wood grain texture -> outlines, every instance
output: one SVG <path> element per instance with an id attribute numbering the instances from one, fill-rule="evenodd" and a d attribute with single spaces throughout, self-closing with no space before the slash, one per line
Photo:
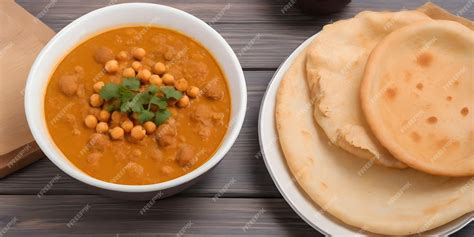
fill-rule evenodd
<path id="1" fill-rule="evenodd" d="M 316 236 L 320 235 L 295 214 L 282 198 L 272 181 L 259 154 L 257 128 L 258 114 L 263 93 L 275 70 L 294 49 L 308 37 L 319 31 L 326 23 L 353 16 L 363 10 L 399 10 L 405 8 L 414 8 L 426 1 L 420 0 L 409 1 L 391 0 L 381 2 L 377 0 L 355 0 L 342 12 L 325 16 L 307 16 L 296 7 L 290 7 L 288 11 L 281 12 L 290 1 L 216 0 L 175 1 L 167 0 L 157 2 L 184 10 L 208 22 L 227 40 L 238 56 L 244 69 L 248 90 L 248 106 L 245 122 L 237 141 L 222 163 L 200 182 L 176 197 L 158 201 L 142 216 L 139 212 L 147 202 L 133 202 L 110 199 L 96 194 L 84 185 L 64 174 L 49 161 L 45 159 L 5 179 L 0 181 L 0 230 L 13 220 L 18 219 L 5 236 L 75 236 L 81 234 L 96 236 L 132 236 L 176 236 L 182 229 L 185 235 L 200 236 Z M 86 13 L 109 4 L 124 1 L 62 0 L 57 1 L 43 0 L 16 0 L 28 11 L 57 31 L 75 19 Z M 461 11 L 468 1 L 464 0 L 440 1 L 433 1 L 454 13 Z M 453 236 L 474 236 L 473 222 Z M 70 229 L 66 225 L 89 203 L 89 207 Z M 474 6 L 462 12 L 465 17 L 474 18 Z M 257 214 L 256 221 L 245 231 L 241 230 Z"/>
<path id="2" fill-rule="evenodd" d="M 243 67 L 247 69 L 274 69 L 300 44 L 310 36 L 318 32 L 324 25 L 337 20 L 351 17 L 363 10 L 390 10 L 397 11 L 403 9 L 412 9 L 423 4 L 426 0 L 415 0 L 409 1 L 391 0 L 382 2 L 375 0 L 353 1 L 341 12 L 323 16 L 311 16 L 303 14 L 295 5 L 283 0 L 274 1 L 270 0 L 255 1 L 251 0 L 238 1 L 232 0 L 215 1 L 213 0 L 181 1 L 166 0 L 162 1 L 144 1 L 158 3 L 184 10 L 209 23 L 226 39 L 237 54 Z M 41 17 L 40 19 L 57 32 L 69 23 L 82 15 L 98 8 L 106 6 L 112 3 L 120 3 L 126 1 L 108 0 L 97 1 L 89 0 L 74 1 L 70 0 L 60 0 L 50 6 L 50 0 L 17 0 L 19 4 L 25 7 L 31 14 Z M 470 8 L 464 12 L 463 9 L 469 1 L 465 0 L 454 0 L 446 1 L 438 0 L 433 2 L 455 13 L 463 13 L 462 15 L 470 19 L 474 19 L 474 11 Z M 251 44 L 250 49 L 244 49 Z M 288 3 L 289 9 L 285 10 Z"/>
<path id="3" fill-rule="evenodd" d="M 186 235 L 197 235 L 202 236 L 217 235 L 226 236 L 230 235 L 265 236 L 321 236 L 318 232 L 303 222 L 288 206 L 283 199 L 271 199 L 223 198 L 214 200 L 210 198 L 177 198 L 158 200 L 154 203 L 121 201 L 101 196 L 90 195 L 84 196 L 77 195 L 71 196 L 44 196 L 40 198 L 33 196 L 12 196 L 0 196 L 0 226 L 4 226 L 12 220 L 17 220 L 8 232 L 8 236 L 24 236 L 32 233 L 36 236 L 70 236 L 82 234 L 90 236 L 176 236 L 180 232 Z M 146 208 L 147 204 L 151 208 Z"/>

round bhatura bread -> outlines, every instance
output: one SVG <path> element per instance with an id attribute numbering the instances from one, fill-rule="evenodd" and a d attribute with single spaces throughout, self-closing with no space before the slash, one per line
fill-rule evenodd
<path id="1" fill-rule="evenodd" d="M 417 11 L 385 12 L 374 12 L 366 11 L 358 14 L 353 18 L 339 21 L 325 26 L 308 48 L 308 57 L 306 65 L 308 82 L 310 89 L 310 95 L 314 104 L 314 115 L 315 119 L 324 131 L 332 143 L 353 154 L 357 157 L 375 161 L 375 163 L 394 168 L 406 168 L 405 164 L 396 159 L 375 139 L 366 122 L 360 107 L 359 90 L 367 59 L 375 45 L 387 35 L 397 29 L 418 22 L 432 20 L 429 17 Z"/>
<path id="2" fill-rule="evenodd" d="M 431 174 L 451 176 L 467 176 L 474 175 L 474 39 L 474 32 L 457 22 L 437 20 L 428 22 L 413 24 L 392 33 L 382 40 L 373 51 L 367 63 L 361 89 L 361 104 L 369 125 L 376 137 L 395 157 L 411 167 Z"/>
<path id="3" fill-rule="evenodd" d="M 318 205 L 321 213 L 329 213 L 345 223 L 377 234 L 404 235 L 426 231 L 447 223 L 467 213 L 474 211 L 474 179 L 466 177 L 458 178 L 434 176 L 411 169 L 394 169 L 376 165 L 360 169 L 367 162 L 362 159 L 353 159 L 352 155 L 335 146 L 330 146 L 326 135 L 317 126 L 312 115 L 312 111 L 307 109 L 311 102 L 305 76 L 305 53 L 301 53 L 293 63 L 282 80 L 277 93 L 275 113 L 277 130 L 280 144 L 288 166 L 295 179 L 310 198 Z"/>

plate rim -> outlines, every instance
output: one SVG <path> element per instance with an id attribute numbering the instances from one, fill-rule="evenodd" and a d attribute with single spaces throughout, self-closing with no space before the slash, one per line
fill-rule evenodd
<path id="1" fill-rule="evenodd" d="M 306 39 L 295 48 L 282 62 L 275 71 L 270 81 L 267 86 L 260 105 L 258 119 L 258 132 L 260 152 L 266 168 L 279 192 L 288 204 L 298 216 L 314 229 L 326 236 L 335 235 L 324 230 L 315 223 L 311 222 L 302 212 L 301 213 L 293 202 L 283 190 L 269 165 L 269 161 L 265 154 L 264 144 L 262 137 L 262 115 L 264 112 L 265 105 L 270 98 L 269 95 L 270 88 L 276 83 L 279 85 L 284 76 L 277 78 L 283 67 L 295 60 L 298 55 L 313 41 L 321 31 L 320 31 Z M 464 220 L 456 226 L 443 233 L 437 233 L 441 236 L 446 236 L 455 233 L 469 224 L 470 222 L 474 221 L 474 212 L 470 212 L 451 221 L 454 221 L 465 216 L 465 220 Z M 278 152 L 282 153 L 279 143 L 277 141 L 278 147 Z M 319 206 L 312 200 L 309 201 L 318 208 Z M 351 226 L 343 223 L 349 227 L 358 228 L 358 227 Z M 442 227 L 450 222 L 438 227 L 436 228 Z M 300 188 L 299 192 L 304 192 Z M 295 184 L 300 187 L 299 183 Z M 284 162 L 287 167 L 286 160 L 285 162 Z M 369 234 L 373 234 L 370 231 Z"/>

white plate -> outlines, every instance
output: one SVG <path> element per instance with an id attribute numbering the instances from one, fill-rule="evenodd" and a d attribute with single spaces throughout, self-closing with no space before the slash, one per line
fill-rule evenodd
<path id="1" fill-rule="evenodd" d="M 275 125 L 275 107 L 277 90 L 284 74 L 296 58 L 309 44 L 317 35 L 314 35 L 301 44 L 280 66 L 274 75 L 268 87 L 261 105 L 259 120 L 259 138 L 261 150 L 266 166 L 274 182 L 282 195 L 295 212 L 310 225 L 317 230 L 325 235 L 344 236 L 362 234 L 360 229 L 345 224 L 335 218 L 327 213 L 313 202 L 298 185 L 294 179 L 287 166 L 286 161 L 281 150 Z M 425 235 L 447 235 L 455 232 L 463 227 L 474 219 L 474 213 L 469 213 L 447 224 L 423 233 Z"/>

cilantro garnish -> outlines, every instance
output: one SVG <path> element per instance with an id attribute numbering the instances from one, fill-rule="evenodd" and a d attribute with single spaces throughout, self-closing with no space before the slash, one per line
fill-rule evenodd
<path id="1" fill-rule="evenodd" d="M 149 121 L 153 119 L 154 115 L 154 113 L 150 111 L 146 110 L 143 111 L 138 114 L 138 120 L 142 123 L 146 122 L 144 121 Z"/>
<path id="2" fill-rule="evenodd" d="M 169 86 L 164 86 L 160 88 L 164 95 L 166 99 L 173 99 L 171 98 L 178 100 L 183 96 L 182 92 L 178 91 L 173 87 Z"/>
<path id="3" fill-rule="evenodd" d="M 140 123 L 143 123 L 147 121 L 153 121 L 158 125 L 164 123 L 171 115 L 170 111 L 167 109 L 168 105 L 167 101 L 171 99 L 178 100 L 183 96 L 182 92 L 178 91 L 173 87 L 167 86 L 158 87 L 154 85 L 149 85 L 144 88 L 140 89 L 141 85 L 140 80 L 136 78 L 125 78 L 121 84 L 113 83 L 107 83 L 100 89 L 99 96 L 107 102 L 104 108 L 110 112 L 119 110 L 120 112 L 127 113 L 137 113 L 137 118 Z M 156 112 L 152 112 L 152 105 L 155 105 Z"/>
<path id="4" fill-rule="evenodd" d="M 155 117 L 154 120 L 155 124 L 161 124 L 167 120 L 171 115 L 171 112 L 167 109 L 162 109 L 164 110 L 159 110 L 155 113 Z"/>
<path id="5" fill-rule="evenodd" d="M 140 83 L 139 79 L 135 78 L 126 78 L 122 83 L 123 86 L 129 89 L 134 90 L 138 90 L 140 87 Z"/>
<path id="6" fill-rule="evenodd" d="M 109 100 L 115 98 L 119 98 L 120 96 L 120 85 L 111 83 L 108 83 L 102 87 L 99 94 L 101 95 L 99 96 L 105 100 Z"/>

